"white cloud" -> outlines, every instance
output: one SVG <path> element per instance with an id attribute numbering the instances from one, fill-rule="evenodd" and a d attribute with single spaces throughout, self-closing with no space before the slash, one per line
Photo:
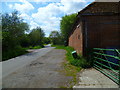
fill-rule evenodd
<path id="1" fill-rule="evenodd" d="M 22 13 L 23 14 L 19 14 L 21 15 L 19 16 L 25 20 L 32 20 L 31 16 L 27 15 L 29 14 Z"/>
<path id="2" fill-rule="evenodd" d="M 60 23 L 60 18 L 53 17 L 49 17 L 49 20 L 47 21 L 48 20 L 44 21 L 43 22 L 40 26 L 44 31 L 46 34 L 46 36 L 49 36 L 50 32 L 54 30 L 57 30 L 58 32 Z"/>
<path id="3" fill-rule="evenodd" d="M 13 5 L 11 4 L 7 5 L 10 7 L 8 8 L 13 8 Z"/>
<path id="4" fill-rule="evenodd" d="M 86 6 L 86 1 L 84 0 L 68 0 L 70 1 L 66 0 L 61 0 L 62 7 L 61 5 L 60 9 L 64 11 L 65 14 L 70 14 L 75 13 L 81 10 L 84 6 L 85 4 Z"/>
<path id="5" fill-rule="evenodd" d="M 26 1 L 33 2 L 60 2 L 62 0 L 28 0 Z M 106 2 L 118 2 L 120 0 L 95 0 L 93 1 Z M 1 2 L 19 2 L 19 0 L 1 0 Z M 75 1 L 79 1 L 83 2 L 83 0 L 77 0 Z M 91 1 L 90 2 L 94 0 L 87 0 L 88 2 Z M 69 0 L 68 1 L 69 3 Z"/>
<path id="6" fill-rule="evenodd" d="M 39 27 L 39 26 L 36 22 L 32 21 L 30 23 L 30 30 L 32 30 L 34 28 Z"/>
<path id="7" fill-rule="evenodd" d="M 30 30 L 31 29 L 35 28 L 39 26 L 43 29 L 46 34 L 46 36 L 49 36 L 49 33 L 54 30 L 60 30 L 60 24 L 61 16 L 65 15 L 66 14 L 70 14 L 75 13 L 79 11 L 84 7 L 86 6 L 88 1 L 94 1 L 92 0 L 56 0 L 58 1 L 54 0 L 32 0 L 34 2 L 53 2 L 51 3 L 50 3 L 46 6 L 38 8 L 37 12 L 35 13 L 31 13 L 33 14 L 29 15 L 26 13 L 34 9 L 33 5 L 30 2 L 32 1 L 30 0 L 18 0 L 23 3 L 22 4 L 16 3 L 13 5 L 9 5 L 10 8 L 12 8 L 16 9 L 22 13 L 23 14 L 19 15 L 29 22 L 30 26 Z"/>
<path id="8" fill-rule="evenodd" d="M 47 37 L 49 33 L 54 30 L 59 30 L 60 21 L 61 19 L 59 15 L 63 13 L 63 11 L 62 13 L 59 7 L 59 3 L 51 3 L 49 4 L 45 7 L 41 7 L 39 8 L 37 13 L 33 13 L 32 16 L 33 20 L 39 24 L 40 24 L 40 27 L 44 29 L 43 30 L 47 33 L 46 34 Z"/>
<path id="9" fill-rule="evenodd" d="M 39 24 L 40 24 L 41 28 L 44 28 L 42 29 L 46 31 L 45 32 L 49 33 L 54 30 L 59 30 L 60 28 L 60 24 L 61 16 L 58 15 L 61 15 L 75 13 L 81 10 L 84 6 L 85 4 L 86 6 L 86 1 L 84 0 L 68 0 L 70 1 L 66 0 L 62 0 L 59 2 L 55 3 L 51 3 L 44 7 L 42 7 L 38 8 L 38 12 L 37 13 L 33 13 L 32 16 L 33 20 Z M 48 34 L 47 35 L 48 37 Z"/>
<path id="10" fill-rule="evenodd" d="M 29 2 L 25 0 L 20 0 L 18 1 L 23 3 L 21 4 L 16 3 L 13 5 L 10 4 L 9 7 L 13 9 L 15 9 L 21 12 L 22 13 L 29 12 L 29 11 L 34 9 L 33 5 Z"/>
<path id="11" fill-rule="evenodd" d="M 32 16 L 36 21 L 37 19 L 38 23 L 41 21 L 43 22 L 46 21 L 50 20 L 51 17 L 54 17 L 59 15 L 60 14 L 61 14 L 60 8 L 58 7 L 56 3 L 52 3 L 48 5 L 49 6 L 39 8 L 37 13 L 32 14 Z"/>
<path id="12" fill-rule="evenodd" d="M 44 31 L 47 37 L 48 37 L 51 31 L 55 30 L 59 31 L 58 27 L 51 26 L 51 24 L 45 24 L 47 25 L 42 25 L 40 26 Z"/>
<path id="13" fill-rule="evenodd" d="M 30 2 L 59 2 L 61 0 L 27 0 Z"/>

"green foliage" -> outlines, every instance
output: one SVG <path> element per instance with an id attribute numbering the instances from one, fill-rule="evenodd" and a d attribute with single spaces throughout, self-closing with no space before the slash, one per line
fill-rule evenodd
<path id="1" fill-rule="evenodd" d="M 30 45 L 35 46 L 39 45 L 43 47 L 43 41 L 45 34 L 41 28 L 40 27 L 36 27 L 38 28 L 33 29 L 31 33 L 29 35 L 30 41 Z"/>
<path id="2" fill-rule="evenodd" d="M 21 36 L 20 39 L 20 45 L 23 47 L 29 47 L 30 45 L 30 43 L 29 34 L 25 34 Z"/>
<path id="3" fill-rule="evenodd" d="M 75 50 L 71 47 L 66 46 L 68 47 L 66 47 L 67 52 L 66 57 L 68 61 L 69 59 L 70 64 L 71 64 L 78 67 L 86 68 L 90 68 L 91 66 L 91 62 L 90 61 L 86 61 L 88 60 L 86 59 L 80 55 L 79 54 L 77 58 L 73 58 L 72 54 L 70 53 Z"/>
<path id="4" fill-rule="evenodd" d="M 18 12 L 16 11 L 14 11 L 11 15 L 6 13 L 7 14 L 3 14 L 2 17 L 2 51 L 3 55 L 2 56 L 3 60 L 8 59 L 14 57 L 18 55 L 22 55 L 20 54 L 25 53 L 25 50 L 20 47 L 21 36 L 22 38 L 24 34 L 24 32 L 29 30 L 29 28 L 28 24 L 23 22 L 23 21 L 19 16 Z"/>
<path id="5" fill-rule="evenodd" d="M 73 60 L 70 62 L 71 64 L 76 66 L 79 67 L 79 66 L 83 68 L 90 68 L 91 67 L 91 63 L 84 58 L 85 57 L 79 56 L 78 57 L 78 58 Z"/>
<path id="6" fill-rule="evenodd" d="M 63 39 L 61 35 L 58 31 L 52 31 L 50 34 L 49 38 L 50 38 L 53 45 L 62 45 L 63 43 Z"/>
<path id="7" fill-rule="evenodd" d="M 17 56 L 22 55 L 26 53 L 27 53 L 26 49 L 22 48 L 21 46 L 17 46 L 13 49 L 10 49 L 5 52 L 6 51 L 2 52 L 2 61 L 12 58 L 16 57 Z"/>
<path id="8" fill-rule="evenodd" d="M 62 45 L 51 45 L 52 47 L 56 47 L 56 49 L 65 49 L 66 47 Z"/>
<path id="9" fill-rule="evenodd" d="M 62 86 L 58 87 L 61 88 L 66 88 L 68 87 Z"/>
<path id="10" fill-rule="evenodd" d="M 19 44 L 20 39 L 26 30 L 27 32 L 29 28 L 27 23 L 24 23 L 21 18 L 20 19 L 17 11 L 14 11 L 12 14 L 12 15 L 7 14 L 3 14 L 2 17 L 2 42 L 4 50 L 3 51 L 13 48 L 13 49 L 17 46 L 19 46 L 20 42 Z"/>
<path id="11" fill-rule="evenodd" d="M 57 31 L 53 31 L 51 32 L 49 38 L 50 36 L 51 40 L 52 44 L 57 45 L 66 45 L 67 47 L 68 43 L 68 40 L 69 36 L 72 31 L 73 24 L 75 23 L 76 17 L 77 14 L 70 14 L 72 15 L 67 15 L 61 18 L 63 19 L 61 20 L 60 25 L 61 33 L 60 33 Z"/>
<path id="12" fill-rule="evenodd" d="M 1 14 L 2 18 L 0 20 L 1 22 L 2 20 L 2 23 L 0 22 L 0 31 L 2 26 L 2 37 L 0 39 L 2 39 L 2 59 L 5 60 L 9 59 L 16 56 L 26 53 L 26 47 L 32 46 L 34 48 L 32 49 L 36 49 L 39 48 L 44 47 L 43 44 L 44 43 L 43 40 L 45 34 L 44 34 L 43 30 L 39 27 L 36 28 L 32 30 L 30 34 L 26 34 L 24 33 L 29 31 L 29 25 L 27 23 L 23 22 L 23 19 L 19 17 L 19 15 L 17 11 L 15 11 L 10 14 L 6 13 L 2 15 Z M 0 33 L 1 35 L 1 30 Z"/>
<path id="13" fill-rule="evenodd" d="M 43 47 L 40 46 L 33 46 L 35 47 L 29 46 L 28 49 L 39 49 Z"/>
<path id="14" fill-rule="evenodd" d="M 78 55 L 78 56 L 75 60 L 75 57 L 74 59 L 71 53 L 71 52 L 75 50 L 73 48 L 68 46 L 67 47 L 63 46 L 53 45 L 52 46 L 57 48 L 55 49 L 64 49 L 68 52 L 66 54 L 66 58 L 69 62 L 69 63 L 75 66 L 84 68 L 88 68 L 92 67 L 92 61 L 89 60 L 88 62 L 87 59 L 86 59 L 80 55 Z"/>
<path id="15" fill-rule="evenodd" d="M 51 42 L 49 37 L 44 37 L 43 40 L 44 44 L 50 44 Z"/>
<path id="16" fill-rule="evenodd" d="M 78 14 L 74 13 L 76 14 L 67 15 L 63 17 L 62 18 L 61 23 L 60 21 L 60 26 L 61 32 L 63 36 L 65 43 L 65 45 L 68 45 L 68 40 L 69 36 L 72 31 L 72 28 L 74 23 L 76 19 L 76 15 Z"/>
<path id="17" fill-rule="evenodd" d="M 57 48 L 55 49 L 63 49 L 67 51 L 66 55 L 66 59 L 68 59 L 63 62 L 63 68 L 65 69 L 59 72 L 62 72 L 66 74 L 66 76 L 69 76 L 73 78 L 71 82 L 70 80 L 68 83 L 68 86 L 62 86 L 59 88 L 66 88 L 64 87 L 68 88 L 72 88 L 75 84 L 76 85 L 78 79 L 77 78 L 77 73 L 82 69 L 81 66 L 78 66 L 78 67 L 73 64 L 70 63 L 73 62 L 74 58 L 72 56 L 71 52 L 75 50 L 71 47 L 66 46 L 68 47 L 66 47 L 62 45 L 52 45 L 52 46 Z"/>

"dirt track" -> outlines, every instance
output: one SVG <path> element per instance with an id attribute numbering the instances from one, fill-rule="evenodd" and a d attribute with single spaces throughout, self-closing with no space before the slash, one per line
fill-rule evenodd
<path id="1" fill-rule="evenodd" d="M 65 74 L 58 71 L 63 70 L 62 63 L 63 62 L 64 62 L 65 55 L 65 51 L 63 50 L 57 49 L 53 49 L 53 50 L 49 52 L 45 55 L 41 57 L 36 60 L 33 61 L 27 65 L 20 69 L 15 72 L 12 73 L 4 78 L 3 79 L 3 88 L 57 88 L 65 86 L 63 87 L 69 87 L 69 83 L 68 82 L 72 81 L 72 77 L 66 76 L 65 75 Z"/>

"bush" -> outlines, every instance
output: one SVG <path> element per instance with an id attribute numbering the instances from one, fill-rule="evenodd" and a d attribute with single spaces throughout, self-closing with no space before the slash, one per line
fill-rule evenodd
<path id="1" fill-rule="evenodd" d="M 45 47 L 43 46 L 30 46 L 26 49 L 39 49 Z"/>
<path id="2" fill-rule="evenodd" d="M 63 46 L 53 45 L 51 45 L 57 48 L 55 49 L 64 49 L 68 52 L 66 54 L 66 58 L 69 62 L 69 63 L 75 66 L 84 68 L 88 68 L 92 67 L 92 63 L 93 63 L 90 59 L 89 61 L 85 58 L 80 55 L 77 55 L 79 56 L 75 59 L 74 57 L 73 59 L 72 52 L 73 51 L 75 50 L 73 48 L 68 46 L 67 47 Z"/>
<path id="3" fill-rule="evenodd" d="M 34 46 L 33 49 L 39 49 L 43 47 L 40 46 Z"/>
<path id="4" fill-rule="evenodd" d="M 26 53 L 27 53 L 26 49 L 25 49 L 20 46 L 16 46 L 15 48 L 10 50 L 10 49 L 7 51 L 3 51 L 2 54 L 2 59 L 3 61 L 13 58 L 17 56 L 22 55 Z"/>
<path id="5" fill-rule="evenodd" d="M 92 66 L 90 62 L 89 62 L 84 58 L 80 56 L 79 55 L 77 59 L 73 59 L 70 63 L 75 66 L 85 68 L 90 68 Z"/>

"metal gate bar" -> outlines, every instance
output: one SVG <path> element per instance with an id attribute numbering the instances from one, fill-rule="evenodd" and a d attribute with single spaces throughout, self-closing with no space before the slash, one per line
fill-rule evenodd
<path id="1" fill-rule="evenodd" d="M 115 82 L 115 83 L 120 84 L 120 50 L 116 49 L 111 49 L 97 48 L 93 48 L 94 52 L 93 51 L 94 55 L 94 66 L 92 66 L 98 70 L 111 79 Z"/>

